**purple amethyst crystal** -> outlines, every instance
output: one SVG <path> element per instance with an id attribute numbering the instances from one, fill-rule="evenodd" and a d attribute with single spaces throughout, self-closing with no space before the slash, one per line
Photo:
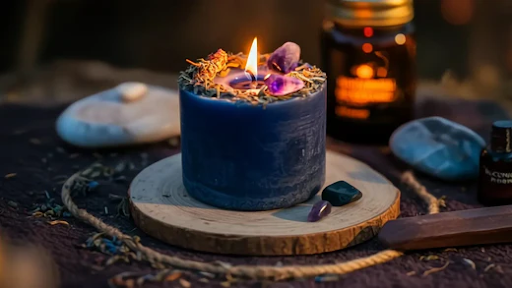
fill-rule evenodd
<path id="1" fill-rule="evenodd" d="M 308 216 L 308 222 L 317 222 L 331 213 L 331 208 L 332 208 L 331 204 L 327 201 L 322 200 L 314 204 Z"/>
<path id="2" fill-rule="evenodd" d="M 267 65 L 269 69 L 279 71 L 286 74 L 294 70 L 298 65 L 300 58 L 300 53 L 301 51 L 300 46 L 295 43 L 291 42 L 287 42 L 274 51 L 268 59 L 267 61 Z"/>
<path id="3" fill-rule="evenodd" d="M 302 80 L 292 77 L 273 74 L 266 77 L 264 81 L 269 90 L 271 94 L 277 96 L 281 96 L 293 93 L 303 88 L 304 84 Z"/>

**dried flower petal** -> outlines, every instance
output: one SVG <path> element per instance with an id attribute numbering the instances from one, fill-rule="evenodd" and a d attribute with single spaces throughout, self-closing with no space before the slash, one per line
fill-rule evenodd
<path id="1" fill-rule="evenodd" d="M 281 96 L 293 93 L 298 91 L 304 87 L 304 83 L 302 80 L 292 77 L 272 74 L 265 78 L 265 84 L 268 88 L 271 95 L 277 96 Z"/>
<path id="2" fill-rule="evenodd" d="M 267 60 L 267 64 L 268 68 L 272 70 L 276 70 L 286 74 L 294 70 L 298 65 L 300 59 L 300 55 L 301 51 L 300 46 L 295 43 L 291 42 L 285 42 L 282 46 L 275 50 Z"/>

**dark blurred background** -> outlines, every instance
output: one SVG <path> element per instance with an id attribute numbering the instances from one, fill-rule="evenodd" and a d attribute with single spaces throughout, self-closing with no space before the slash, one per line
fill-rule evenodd
<path id="1" fill-rule="evenodd" d="M 0 32 L 2 43 L 0 50 L 0 74 L 28 77 L 43 67 L 56 67 L 54 63 L 67 63 L 66 69 L 91 61 L 119 69 L 142 68 L 153 72 L 174 74 L 186 67 L 185 58 L 193 59 L 205 56 L 219 48 L 235 52 L 248 50 L 253 37 L 258 36 L 259 50 L 263 52 L 271 51 L 286 41 L 296 41 L 302 48 L 303 59 L 316 64 L 320 63 L 319 35 L 324 9 L 324 0 L 196 0 L 181 1 L 158 0 L 135 1 L 79 0 L 4 0 L 0 6 Z M 418 45 L 418 71 L 421 79 L 432 80 L 451 79 L 461 85 L 464 80 L 488 89 L 486 93 L 508 94 L 508 79 L 512 74 L 512 0 L 415 0 L 415 22 Z"/>

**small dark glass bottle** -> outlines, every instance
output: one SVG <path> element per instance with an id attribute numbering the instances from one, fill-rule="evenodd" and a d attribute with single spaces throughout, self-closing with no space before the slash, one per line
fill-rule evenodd
<path id="1" fill-rule="evenodd" d="M 490 143 L 489 147 L 483 149 L 480 158 L 480 173 L 478 191 L 478 201 L 485 205 L 497 205 L 512 204 L 512 121 L 505 120 L 494 122 L 492 127 Z"/>
<path id="2" fill-rule="evenodd" d="M 327 5 L 328 19 L 325 20 L 322 32 L 322 44 L 323 68 L 328 77 L 327 122 L 327 134 L 340 140 L 354 143 L 377 144 L 387 144 L 391 133 L 400 125 L 412 119 L 416 81 L 416 44 L 413 34 L 413 27 L 410 22 L 413 17 L 412 0 L 328 0 Z"/>

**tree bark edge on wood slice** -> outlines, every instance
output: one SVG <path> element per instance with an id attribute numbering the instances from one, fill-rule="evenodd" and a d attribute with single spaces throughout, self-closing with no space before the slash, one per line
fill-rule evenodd
<path id="1" fill-rule="evenodd" d="M 363 192 L 363 199 L 342 207 L 333 207 L 333 213 L 320 221 L 312 223 L 304 221 L 312 204 L 318 200 L 318 196 L 304 204 L 285 209 L 255 212 L 228 211 L 206 205 L 188 196 L 181 182 L 181 158 L 179 154 L 162 160 L 148 167 L 135 178 L 130 187 L 129 194 L 131 213 L 136 225 L 144 232 L 164 242 L 184 248 L 211 253 L 242 255 L 304 255 L 330 252 L 346 248 L 366 241 L 377 235 L 383 225 L 388 221 L 397 218 L 400 212 L 400 192 L 388 180 L 365 164 L 347 156 L 328 151 L 327 156 L 327 175 L 326 185 L 339 180 L 345 180 Z M 275 216 L 282 211 L 284 217 Z M 247 222 L 238 222 L 243 218 Z"/>

